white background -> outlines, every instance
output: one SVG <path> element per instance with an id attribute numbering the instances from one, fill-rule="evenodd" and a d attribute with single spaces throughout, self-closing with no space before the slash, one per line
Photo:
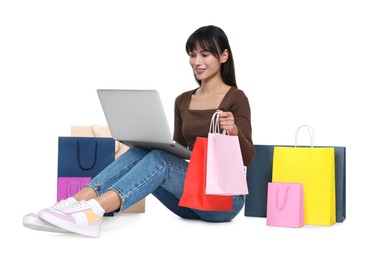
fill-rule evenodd
<path id="1" fill-rule="evenodd" d="M 130 1 L 22 1 L 0 1 L 0 31 L 1 143 L 1 230 L 2 244 L 0 252 L 0 259 L 18 259 L 23 256 L 38 259 L 103 259 L 112 258 L 125 259 L 132 255 L 140 259 L 265 259 L 350 259 L 352 254 L 361 259 L 365 258 L 366 204 L 365 196 L 366 174 L 366 154 L 365 91 L 367 84 L 367 5 L 365 1 L 341 0 L 218 1 L 214 0 L 186 1 L 150 0 Z M 173 121 L 173 100 L 181 92 L 197 87 L 184 48 L 187 37 L 197 28 L 209 24 L 220 26 L 228 35 L 235 60 L 238 85 L 248 96 L 252 110 L 253 140 L 255 144 L 293 144 L 296 128 L 303 124 L 311 125 L 315 132 L 315 145 L 347 146 L 347 220 L 329 227 L 308 226 L 298 229 L 268 227 L 264 218 L 245 217 L 242 211 L 231 223 L 215 224 L 182 220 L 167 210 L 152 196 L 147 197 L 146 214 L 125 214 L 105 219 L 101 237 L 97 239 L 32 231 L 22 226 L 22 216 L 31 211 L 37 211 L 54 203 L 56 195 L 57 136 L 70 135 L 70 125 L 106 124 L 96 92 L 97 88 L 139 88 L 158 89 L 161 94 L 171 126 Z M 308 144 L 307 131 L 300 136 L 300 143 Z"/>

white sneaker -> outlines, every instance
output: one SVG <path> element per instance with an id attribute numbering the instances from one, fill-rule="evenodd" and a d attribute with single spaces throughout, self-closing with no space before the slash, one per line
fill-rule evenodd
<path id="1" fill-rule="evenodd" d="M 23 225 L 26 227 L 34 230 L 52 232 L 58 232 L 63 233 L 68 232 L 68 231 L 53 225 L 39 218 L 38 214 L 34 213 L 29 213 L 23 217 Z M 62 200 L 58 202 L 50 208 L 59 209 L 65 207 L 77 201 L 73 198 L 71 197 L 65 200 Z"/>
<path id="2" fill-rule="evenodd" d="M 29 213 L 23 217 L 23 225 L 26 227 L 34 230 L 52 232 L 57 232 L 61 233 L 68 232 L 68 231 L 62 229 L 55 226 L 44 221 L 38 217 L 38 214 L 34 213 Z"/>
<path id="3" fill-rule="evenodd" d="M 63 208 L 56 209 L 52 208 L 44 209 L 39 212 L 39 217 L 43 220 L 60 228 L 75 233 L 86 236 L 93 237 L 100 237 L 101 227 L 102 221 L 105 211 L 95 199 L 92 199 L 88 201 L 80 201 Z"/>

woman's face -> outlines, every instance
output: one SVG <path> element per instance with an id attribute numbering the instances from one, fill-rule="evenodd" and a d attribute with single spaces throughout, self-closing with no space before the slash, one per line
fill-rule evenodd
<path id="1" fill-rule="evenodd" d="M 213 55 L 213 54 L 208 51 L 203 49 L 197 44 L 195 49 L 189 53 L 189 62 L 192 68 L 197 79 L 197 80 L 204 81 L 208 80 L 219 74 L 220 74 L 221 61 L 222 57 L 219 59 Z"/>

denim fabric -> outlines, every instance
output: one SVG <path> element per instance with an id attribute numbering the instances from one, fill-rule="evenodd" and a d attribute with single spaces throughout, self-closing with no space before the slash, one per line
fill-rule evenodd
<path id="1" fill-rule="evenodd" d="M 232 220 L 241 210 L 244 205 L 244 196 L 233 196 L 233 207 L 232 211 L 202 211 L 178 206 L 179 199 L 182 195 L 186 171 L 188 166 L 188 162 L 169 153 L 159 150 L 154 150 L 150 151 L 137 147 L 133 147 L 119 157 L 90 181 L 87 185 L 95 190 L 99 196 L 109 190 L 113 190 L 118 193 L 122 200 L 120 211 L 121 212 L 150 194 L 154 196 L 170 210 L 177 215 L 183 218 L 190 219 L 199 219 L 210 222 L 223 222 Z"/>

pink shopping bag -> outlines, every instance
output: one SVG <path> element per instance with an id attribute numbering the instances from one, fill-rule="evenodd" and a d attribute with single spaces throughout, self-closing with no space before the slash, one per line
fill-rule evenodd
<path id="1" fill-rule="evenodd" d="M 57 180 L 57 201 L 58 201 L 69 198 L 81 190 L 92 178 L 90 177 L 58 177 Z"/>
<path id="2" fill-rule="evenodd" d="M 184 185 L 183 193 L 178 204 L 179 206 L 207 211 L 228 211 L 232 210 L 232 196 L 210 195 L 206 194 L 205 190 L 206 184 L 206 168 L 207 146 L 208 139 L 201 137 L 197 137 L 193 148 L 192 153 L 186 174 Z"/>
<path id="3" fill-rule="evenodd" d="M 231 136 L 225 133 L 219 133 L 219 112 L 215 112 L 212 118 L 210 129 L 208 136 L 207 161 L 206 180 L 206 194 L 225 195 L 244 195 L 248 194 L 248 190 L 246 176 L 246 167 L 244 166 L 239 141 L 238 136 Z"/>
<path id="4" fill-rule="evenodd" d="M 304 226 L 304 206 L 303 187 L 303 183 L 272 182 L 268 183 L 267 208 L 267 218 L 266 223 L 270 226 L 295 227 L 300 227 Z"/>

